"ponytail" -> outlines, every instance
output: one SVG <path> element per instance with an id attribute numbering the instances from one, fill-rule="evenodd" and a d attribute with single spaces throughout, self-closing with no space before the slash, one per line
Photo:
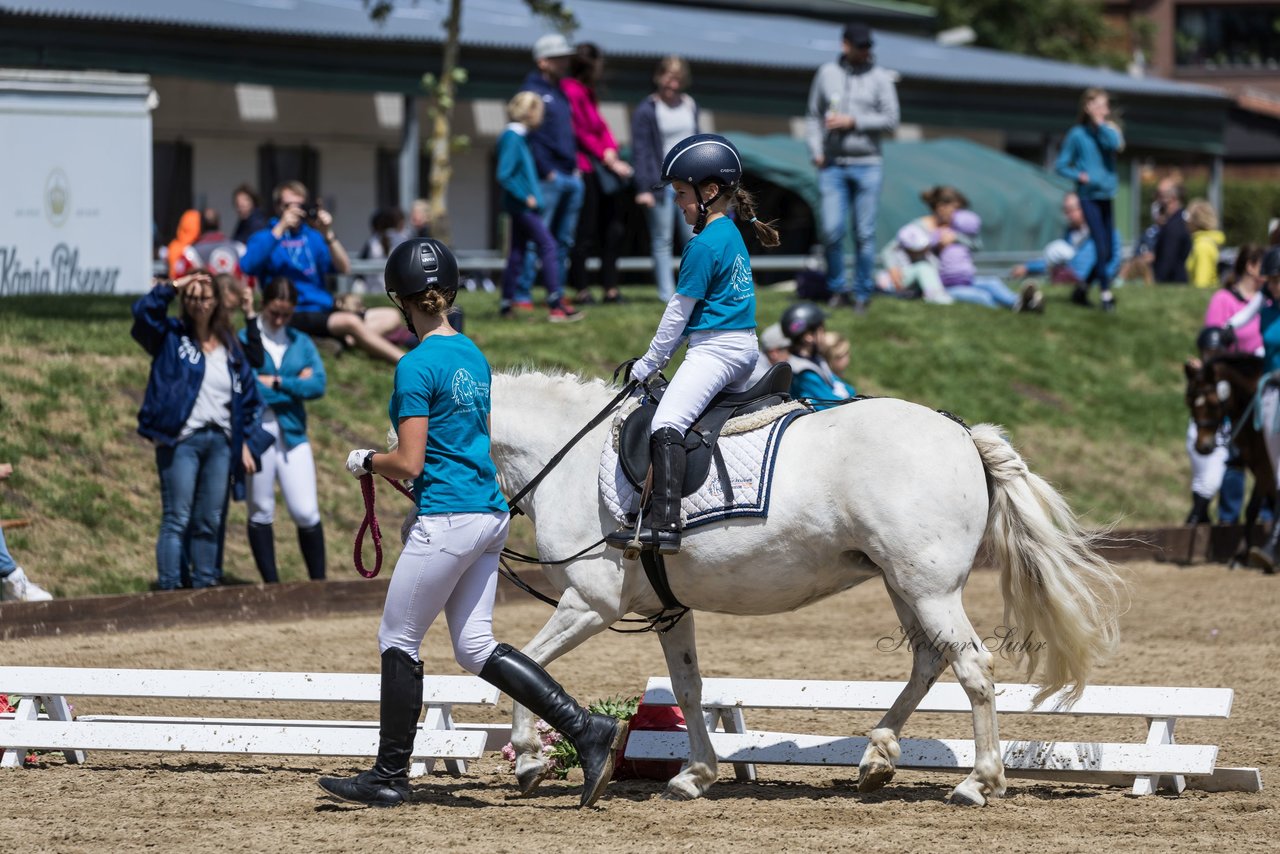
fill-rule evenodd
<path id="1" fill-rule="evenodd" d="M 766 223 L 758 220 L 755 205 L 755 201 L 752 194 L 739 185 L 735 190 L 732 201 L 736 209 L 742 217 L 754 227 L 755 234 L 761 245 L 767 248 L 777 247 L 780 243 L 779 233 L 773 226 L 773 222 Z"/>

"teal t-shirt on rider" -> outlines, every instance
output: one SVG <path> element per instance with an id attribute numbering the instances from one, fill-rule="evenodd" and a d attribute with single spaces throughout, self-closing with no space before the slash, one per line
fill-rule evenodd
<path id="1" fill-rule="evenodd" d="M 727 215 L 710 223 L 684 247 L 676 293 L 699 300 L 684 331 L 686 335 L 696 331 L 754 329 L 756 325 L 754 288 L 748 251 L 734 222 Z"/>
<path id="2" fill-rule="evenodd" d="M 418 504 L 418 515 L 508 511 L 508 505 L 498 485 L 496 467 L 491 457 L 489 427 L 491 370 L 479 347 L 462 334 L 429 336 L 399 361 L 395 374 L 395 387 L 389 407 L 390 422 L 398 428 L 401 419 L 419 416 L 429 419 L 424 469 L 413 485 Z"/>

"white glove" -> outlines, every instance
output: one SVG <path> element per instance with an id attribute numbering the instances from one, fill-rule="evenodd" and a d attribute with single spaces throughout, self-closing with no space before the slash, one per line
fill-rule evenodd
<path id="1" fill-rule="evenodd" d="M 632 379 L 640 383 L 644 383 L 657 372 L 659 366 L 654 362 L 649 359 L 648 354 L 638 360 L 632 367 L 630 373 Z"/>
<path id="2" fill-rule="evenodd" d="M 388 453 L 394 452 L 398 447 L 398 434 L 394 426 L 388 428 L 386 439 Z"/>
<path id="3" fill-rule="evenodd" d="M 364 466 L 364 462 L 366 458 L 375 453 L 373 449 L 361 449 L 351 451 L 347 459 L 346 466 L 347 470 L 357 479 L 362 478 L 371 474 Z"/>

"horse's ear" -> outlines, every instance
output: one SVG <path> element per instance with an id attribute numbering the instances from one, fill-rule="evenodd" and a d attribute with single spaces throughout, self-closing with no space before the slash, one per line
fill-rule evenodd
<path id="1" fill-rule="evenodd" d="M 1194 379 L 1198 374 L 1201 368 L 1201 364 L 1199 360 L 1195 359 L 1187 359 L 1184 365 L 1184 371 L 1185 375 L 1188 380 Z"/>

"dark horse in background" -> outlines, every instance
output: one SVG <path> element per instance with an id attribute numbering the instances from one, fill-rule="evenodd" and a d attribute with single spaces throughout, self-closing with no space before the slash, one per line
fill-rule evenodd
<path id="1" fill-rule="evenodd" d="M 1231 561 L 1232 568 L 1242 565 L 1251 557 L 1252 534 L 1263 502 L 1276 491 L 1275 475 L 1262 432 L 1254 426 L 1254 402 L 1259 382 L 1264 372 L 1262 358 L 1245 354 L 1222 354 L 1203 360 L 1190 360 L 1185 364 L 1187 404 L 1196 427 L 1195 449 L 1198 453 L 1209 454 L 1214 450 L 1218 433 L 1225 421 L 1229 420 L 1233 433 L 1233 444 L 1246 468 L 1253 474 L 1255 482 L 1246 510 L 1243 542 Z M 1261 567 L 1270 572 L 1275 570 L 1268 565 Z"/>

